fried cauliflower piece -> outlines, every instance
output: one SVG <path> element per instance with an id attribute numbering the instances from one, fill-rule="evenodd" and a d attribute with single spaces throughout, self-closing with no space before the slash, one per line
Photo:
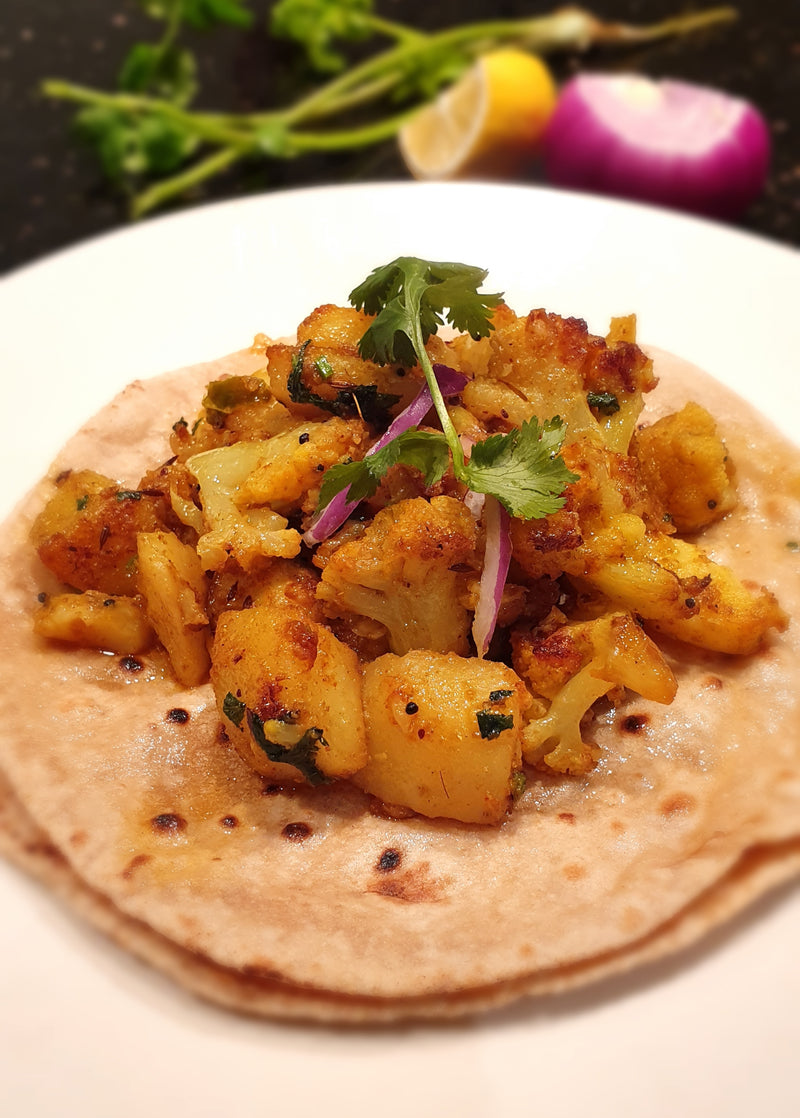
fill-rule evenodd
<path id="1" fill-rule="evenodd" d="M 652 701 L 667 704 L 674 698 L 677 686 L 673 673 L 655 644 L 627 612 L 613 612 L 588 621 L 567 623 L 553 628 L 553 618 L 536 631 L 517 629 L 512 633 L 513 665 L 537 698 L 550 704 L 544 713 L 529 720 L 523 729 L 523 754 L 526 761 L 559 772 L 576 775 L 590 771 L 596 761 L 596 752 L 592 744 L 582 739 L 581 722 L 597 699 L 620 687 L 634 691 Z"/>
<path id="2" fill-rule="evenodd" d="M 295 417 L 280 403 L 271 391 L 266 374 L 262 376 L 233 376 L 223 377 L 208 384 L 199 415 L 191 425 L 182 417 L 173 425 L 170 443 L 172 451 L 178 462 L 183 463 L 194 455 L 239 441 L 256 441 L 270 438 L 293 424 Z"/>
<path id="3" fill-rule="evenodd" d="M 247 573 L 264 565 L 264 561 L 274 557 L 292 558 L 300 552 L 300 533 L 289 526 L 286 518 L 267 507 L 243 508 L 238 503 L 242 486 L 258 465 L 269 443 L 263 442 L 242 442 L 209 450 L 190 458 L 186 464 L 199 483 L 204 531 L 197 543 L 198 555 L 205 570 L 220 571 L 231 561 Z"/>
<path id="4" fill-rule="evenodd" d="M 697 403 L 689 402 L 681 410 L 637 431 L 632 441 L 631 452 L 639 461 L 643 483 L 661 504 L 679 533 L 695 533 L 729 513 L 737 504 L 734 468 L 711 415 Z"/>
<path id="5" fill-rule="evenodd" d="M 525 688 L 515 673 L 503 664 L 416 649 L 401 657 L 391 654 L 380 657 L 364 669 L 364 712 L 369 760 L 353 778 L 355 783 L 389 805 L 406 807 L 429 817 L 443 817 L 469 823 L 498 824 L 511 808 L 513 775 L 521 769 L 520 740 L 522 713 L 529 701 Z"/>
<path id="6" fill-rule="evenodd" d="M 428 500 L 421 498 L 405 500 L 381 510 L 360 537 L 343 544 L 328 557 L 317 592 L 327 616 L 340 617 L 354 612 L 379 622 L 387 628 L 391 650 L 399 655 L 421 647 L 437 652 L 466 653 L 468 646 L 469 612 L 458 602 L 464 576 L 453 568 L 473 560 L 476 544 L 476 525 L 469 511 L 455 498 L 440 496 Z"/>
<path id="7" fill-rule="evenodd" d="M 316 506 L 324 472 L 330 467 L 345 460 L 360 460 L 369 446 L 369 432 L 363 421 L 332 417 L 324 422 L 298 422 L 261 444 L 261 453 L 255 466 L 240 485 L 235 500 L 240 508 L 266 505 L 278 513 L 288 516 L 299 510 L 310 514 Z"/>
<path id="8" fill-rule="evenodd" d="M 495 331 L 481 343 L 453 342 L 452 347 L 463 368 L 474 376 L 462 393 L 464 405 L 480 423 L 508 429 L 519 426 L 534 415 L 541 418 L 559 415 L 568 427 L 568 438 L 589 437 L 618 452 L 626 452 L 641 410 L 643 394 L 656 386 L 651 362 L 629 337 L 634 333 L 631 319 L 613 324 L 608 340 L 590 334 L 584 321 L 535 310 L 525 318 L 519 318 L 505 307 L 499 307 L 494 317 Z"/>

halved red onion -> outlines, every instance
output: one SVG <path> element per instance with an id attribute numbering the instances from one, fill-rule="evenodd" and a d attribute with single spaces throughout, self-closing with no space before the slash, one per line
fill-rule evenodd
<path id="1" fill-rule="evenodd" d="M 479 658 L 485 656 L 495 629 L 511 557 L 511 544 L 509 530 L 509 514 L 496 498 L 487 494 L 484 501 L 485 544 L 484 563 L 480 581 L 478 600 L 473 619 L 472 633 Z"/>
<path id="2" fill-rule="evenodd" d="M 583 74 L 565 83 L 542 143 L 547 179 L 559 186 L 620 196 L 678 208 L 710 217 L 735 218 L 762 193 L 768 176 L 771 146 L 768 128 L 761 114 L 746 101 L 709 88 L 678 81 L 655 81 L 639 75 Z"/>
<path id="3" fill-rule="evenodd" d="M 307 546 L 316 546 L 335 532 L 350 515 L 360 502 L 348 500 L 349 489 L 339 492 L 313 520 L 311 525 L 302 537 Z M 414 399 L 392 422 L 385 432 L 367 452 L 365 457 L 374 454 L 402 433 L 421 422 L 433 406 L 430 388 L 425 384 Z M 433 368 L 439 387 L 444 397 L 458 394 L 467 383 L 468 378 L 450 367 L 440 363 L 434 363 Z"/>

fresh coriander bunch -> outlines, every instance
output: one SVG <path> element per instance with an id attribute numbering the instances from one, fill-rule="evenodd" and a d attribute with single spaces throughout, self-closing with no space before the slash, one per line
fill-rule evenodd
<path id="1" fill-rule="evenodd" d="M 186 27 L 208 31 L 223 23 L 244 30 L 254 23 L 248 0 L 137 0 L 144 10 L 161 24 L 161 35 L 153 42 L 136 44 L 122 63 L 116 91 L 100 91 L 58 79 L 43 82 L 45 95 L 82 105 L 75 121 L 81 134 L 95 146 L 107 176 L 131 191 L 133 216 L 139 216 L 183 194 L 243 160 L 298 158 L 306 153 L 355 150 L 392 139 L 416 109 L 457 78 L 478 56 L 501 46 L 515 46 L 538 54 L 647 43 L 669 36 L 682 35 L 734 17 L 730 7 L 685 14 L 645 27 L 605 22 L 579 8 L 568 8 L 529 18 L 475 22 L 426 33 L 378 15 L 373 0 L 279 0 L 271 8 L 270 29 L 276 37 L 291 39 L 303 48 L 313 69 L 332 77 L 290 105 L 247 113 L 205 112 L 191 108 L 198 84 L 196 60 L 181 38 Z M 384 45 L 359 63 L 349 65 L 346 47 L 375 39 Z"/>

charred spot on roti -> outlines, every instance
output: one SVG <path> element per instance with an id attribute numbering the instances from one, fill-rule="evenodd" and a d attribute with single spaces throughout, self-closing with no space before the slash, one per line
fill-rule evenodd
<path id="1" fill-rule="evenodd" d="M 623 717 L 620 724 L 621 730 L 626 733 L 635 734 L 640 733 L 648 724 L 650 720 L 648 715 L 643 713 L 633 713 Z"/>
<path id="2" fill-rule="evenodd" d="M 659 806 L 659 811 L 664 817 L 668 818 L 678 815 L 685 815 L 693 811 L 696 806 L 696 801 L 694 797 L 686 793 L 676 793 L 663 800 Z"/>
<path id="3" fill-rule="evenodd" d="M 412 904 L 437 902 L 443 899 L 442 883 L 431 875 L 429 862 L 423 862 L 399 874 L 377 880 L 368 886 L 367 891 L 390 899 Z"/>
<path id="4" fill-rule="evenodd" d="M 70 467 L 63 470 L 55 477 L 54 482 L 56 486 L 61 486 L 72 475 L 73 471 Z"/>
<path id="5" fill-rule="evenodd" d="M 381 854 L 375 867 L 378 872 L 387 873 L 394 871 L 400 864 L 402 860 L 402 853 L 398 850 L 394 848 L 386 848 Z"/>
<path id="6" fill-rule="evenodd" d="M 576 816 L 571 812 L 562 812 L 558 814 L 558 819 L 563 822 L 572 825 L 574 825 L 576 821 Z"/>
<path id="7" fill-rule="evenodd" d="M 311 836 L 313 831 L 310 825 L 301 821 L 288 823 L 284 826 L 281 833 L 283 838 L 294 843 L 301 843 Z"/>
<path id="8" fill-rule="evenodd" d="M 140 658 L 132 655 L 126 655 L 120 658 L 119 663 L 120 668 L 124 671 L 134 673 L 141 672 L 144 668 L 144 664 Z"/>
<path id="9" fill-rule="evenodd" d="M 173 812 L 165 812 L 157 815 L 151 819 L 151 825 L 154 831 L 158 834 L 169 834 L 173 835 L 181 833 L 187 828 L 187 822 L 183 817 Z"/>
<path id="10" fill-rule="evenodd" d="M 220 821 L 220 825 L 226 830 L 233 830 L 239 825 L 239 821 L 237 817 L 231 814 L 230 814 L 223 817 Z"/>
<path id="11" fill-rule="evenodd" d="M 564 865 L 562 873 L 564 877 L 569 881 L 578 881 L 587 876 L 586 866 L 576 863 Z"/>
<path id="12" fill-rule="evenodd" d="M 148 863 L 152 860 L 152 855 L 141 853 L 134 856 L 123 870 L 121 874 L 122 878 L 129 881 L 133 876 L 136 870 Z"/>
<path id="13" fill-rule="evenodd" d="M 172 708 L 167 712 L 166 719 L 168 722 L 175 723 L 184 724 L 188 722 L 190 718 L 189 712 L 183 708 Z"/>

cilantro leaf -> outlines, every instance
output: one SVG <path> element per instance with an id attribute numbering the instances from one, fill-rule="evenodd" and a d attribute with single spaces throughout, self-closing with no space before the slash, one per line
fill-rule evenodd
<path id="1" fill-rule="evenodd" d="M 503 300 L 500 294 L 480 294 L 478 289 L 487 276 L 486 269 L 458 263 L 428 261 L 413 257 L 399 257 L 390 264 L 374 269 L 370 276 L 352 291 L 349 298 L 353 306 L 377 317 L 360 341 L 361 356 L 381 364 L 395 362 L 411 365 L 425 362 L 418 351 L 420 338 L 423 345 L 445 321 L 476 339 L 487 336 L 491 331 L 491 311 Z"/>
<path id="2" fill-rule="evenodd" d="M 371 496 L 375 493 L 382 479 L 391 467 L 401 462 L 415 467 L 423 473 L 426 487 L 434 485 L 445 475 L 449 464 L 449 450 L 444 435 L 437 432 L 428 432 L 412 427 L 395 438 L 383 448 L 359 461 L 339 464 L 326 471 L 319 496 L 318 509 L 324 508 L 339 492 L 348 489 L 348 500 L 359 501 Z"/>
<path id="3" fill-rule="evenodd" d="M 564 426 L 559 417 L 547 420 L 541 427 L 535 417 L 508 433 L 495 435 L 474 445 L 470 460 L 466 463 L 464 480 L 475 491 L 494 495 L 513 516 L 527 519 L 549 515 L 564 505 L 563 492 L 566 486 L 579 479 L 568 468 L 558 453 L 563 442 Z"/>
<path id="4" fill-rule="evenodd" d="M 513 727 L 514 719 L 512 714 L 499 713 L 488 709 L 476 711 L 476 717 L 481 738 L 488 740 L 494 740 L 504 731 Z"/>
<path id="5" fill-rule="evenodd" d="M 315 758 L 321 744 L 326 745 L 322 730 L 316 727 L 308 728 L 295 744 L 287 748 L 268 739 L 265 733 L 263 720 L 252 710 L 246 707 L 246 721 L 255 742 L 271 761 L 288 764 L 298 769 L 312 786 L 329 783 L 329 778 L 317 768 Z"/>
<path id="6" fill-rule="evenodd" d="M 380 392 L 375 384 L 355 385 L 348 385 L 339 389 L 333 399 L 323 397 L 309 389 L 302 379 L 305 352 L 310 342 L 306 341 L 297 350 L 292 358 L 290 373 L 287 379 L 287 390 L 291 399 L 296 403 L 310 404 L 339 417 L 344 417 L 359 415 L 368 422 L 376 424 L 385 421 L 389 410 L 401 398 L 396 395 Z"/>
<path id="7" fill-rule="evenodd" d="M 367 37 L 372 29 L 371 22 L 368 18 L 373 8 L 372 0 L 279 0 L 272 8 L 270 19 L 271 30 L 277 36 L 294 40 L 304 46 L 310 63 L 317 71 L 335 73 L 345 68 L 346 58 L 332 46 L 336 40 L 360 41 Z"/>

